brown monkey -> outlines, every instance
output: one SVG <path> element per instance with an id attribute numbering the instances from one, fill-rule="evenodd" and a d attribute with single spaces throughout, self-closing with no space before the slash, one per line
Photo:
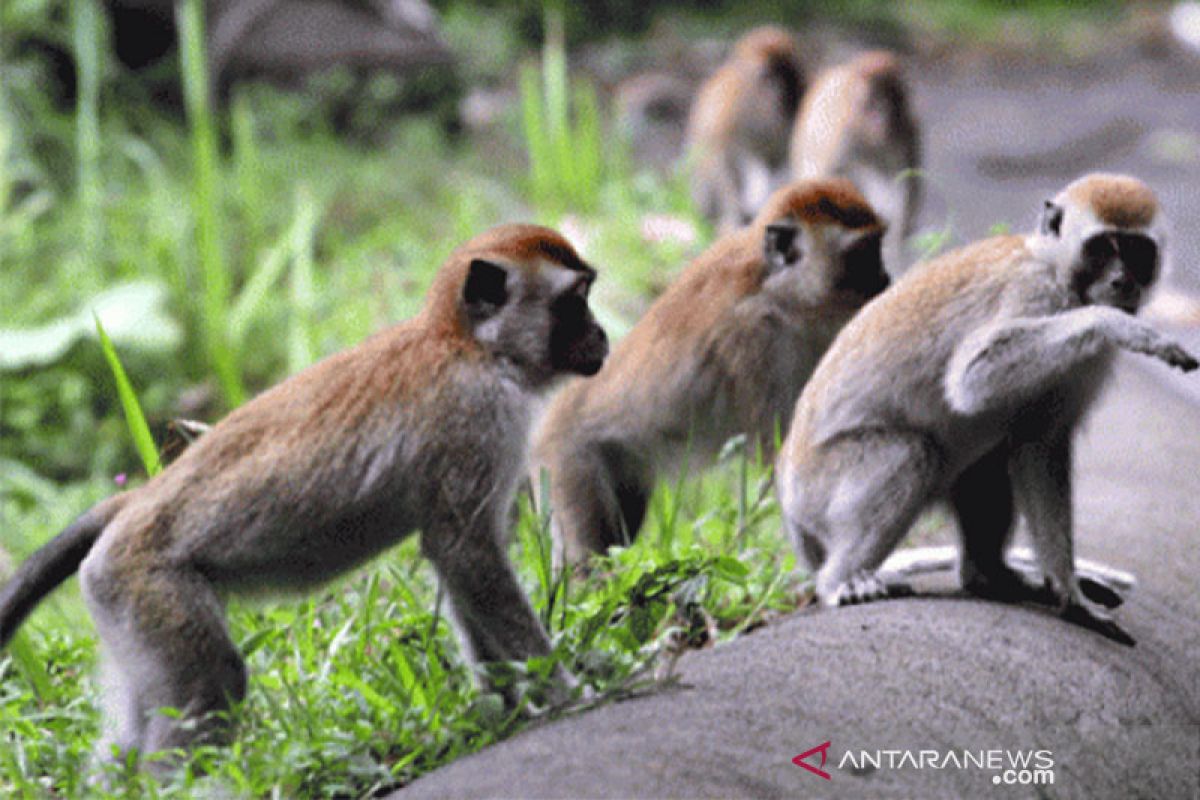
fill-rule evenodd
<path id="1" fill-rule="evenodd" d="M 918 126 L 911 112 L 906 83 L 897 57 L 888 51 L 873 51 L 820 73 L 805 96 L 791 136 L 790 161 L 792 179 L 839 176 L 853 180 L 889 228 L 885 241 L 885 260 L 894 271 L 902 269 L 903 241 L 911 234 L 919 207 L 921 182 L 917 173 L 921 160 Z"/>
<path id="2" fill-rule="evenodd" d="M 816 591 L 823 605 L 835 605 L 876 599 L 905 588 L 886 585 L 875 572 L 924 508 L 941 497 L 951 501 L 962 535 L 960 571 L 965 588 L 977 594 L 1009 600 L 1044 599 L 1068 617 L 1122 641 L 1133 642 L 1105 613 L 1084 604 L 1074 572 L 1071 506 L 1071 438 L 1078 421 L 1093 402 L 1118 348 L 1146 354 L 1187 371 L 1198 365 L 1190 354 L 1134 316 L 1159 274 L 1162 239 L 1156 197 L 1146 185 L 1130 177 L 1096 174 L 1075 181 L 1046 205 L 1037 233 L 990 238 L 918 266 L 851 321 L 837 338 L 800 397 L 791 428 L 777 462 L 776 481 L 785 524 L 798 550 L 816 572 Z M 1036 592 L 1003 560 L 1016 507 L 1023 511 L 1047 585 Z"/>
<path id="3" fill-rule="evenodd" d="M 663 72 L 643 72 L 627 78 L 615 87 L 613 102 L 618 129 L 629 145 L 636 162 L 668 166 L 679 151 L 694 88 L 686 78 Z"/>
<path id="4" fill-rule="evenodd" d="M 778 27 L 759 27 L 746 34 L 736 43 L 732 55 L 699 89 L 689 115 L 685 145 L 691 171 L 693 199 L 701 213 L 714 222 L 722 234 L 737 229 L 752 219 L 771 194 L 786 178 L 788 137 L 805 85 L 804 74 L 792 35 Z"/>
<path id="5" fill-rule="evenodd" d="M 752 226 L 721 239 L 699 256 L 648 310 L 595 378 L 570 384 L 554 400 L 535 438 L 535 465 L 548 468 L 557 556 L 573 563 L 613 545 L 629 542 L 639 530 L 657 474 L 687 464 L 694 466 L 710 461 L 729 438 L 743 432 L 767 450 L 785 429 L 799 391 L 838 330 L 870 298 L 888 286 L 880 258 L 881 227 L 872 209 L 848 181 L 834 179 L 802 182 L 775 192 Z"/>
<path id="6" fill-rule="evenodd" d="M 173 464 L 143 486 L 100 502 L 27 560 L 0 593 L 0 644 L 43 596 L 80 567 L 81 586 L 104 647 L 112 680 L 113 744 L 147 753 L 189 744 L 219 731 L 208 717 L 244 695 L 247 679 L 243 661 L 226 629 L 221 599 L 226 593 L 308 589 L 353 568 L 419 529 L 422 553 L 432 561 L 451 601 L 453 616 L 468 656 L 475 661 L 517 660 L 550 652 L 549 640 L 516 580 L 504 550 L 512 500 L 524 467 L 534 406 L 560 375 L 594 375 L 607 355 L 607 343 L 586 302 L 595 273 L 559 234 L 537 226 L 507 225 L 490 230 L 458 248 L 438 272 L 421 314 L 300 372 L 239 408 L 189 446 Z M 179 709 L 190 726 L 155 711 L 163 706 Z"/>

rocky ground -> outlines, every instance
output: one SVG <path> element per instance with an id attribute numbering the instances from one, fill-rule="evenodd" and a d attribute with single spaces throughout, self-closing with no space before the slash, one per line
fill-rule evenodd
<path id="1" fill-rule="evenodd" d="M 401 792 L 398 798 L 533 797 L 916 797 L 1194 798 L 1200 795 L 1200 597 L 1197 593 L 1197 524 L 1200 512 L 1200 409 L 1158 381 L 1159 366 L 1127 359 L 1084 435 L 1078 452 L 1077 523 L 1080 555 L 1133 571 L 1140 581 L 1118 616 L 1138 644 L 1128 649 L 1036 610 L 960 598 L 946 583 L 919 598 L 827 611 L 803 612 L 720 648 L 687 654 L 681 661 L 679 686 L 537 727 L 427 776 Z M 881 750 L 936 750 L 939 754 L 960 750 L 1051 751 L 1053 786 L 997 785 L 1003 770 L 982 768 L 853 768 L 845 754 Z M 827 781 L 792 764 L 793 757 L 828 740 Z M 819 754 L 806 761 L 819 767 Z"/>

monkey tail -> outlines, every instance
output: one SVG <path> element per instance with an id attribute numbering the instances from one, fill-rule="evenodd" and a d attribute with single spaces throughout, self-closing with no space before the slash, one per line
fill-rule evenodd
<path id="1" fill-rule="evenodd" d="M 59 534 L 23 562 L 9 582 L 0 589 L 0 648 L 7 644 L 25 618 L 43 598 L 78 570 L 79 566 L 110 521 L 125 504 L 130 496 L 126 493 L 111 497 L 97 504 L 80 516 Z"/>

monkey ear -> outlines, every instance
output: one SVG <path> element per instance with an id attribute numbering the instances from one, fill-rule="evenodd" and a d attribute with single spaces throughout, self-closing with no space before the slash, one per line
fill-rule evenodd
<path id="1" fill-rule="evenodd" d="M 1059 237 L 1061 233 L 1061 229 L 1064 213 L 1063 208 L 1050 200 L 1046 200 L 1041 215 L 1039 225 L 1039 232 L 1043 235 L 1048 236 Z"/>
<path id="2" fill-rule="evenodd" d="M 802 254 L 800 246 L 800 229 L 796 225 L 781 223 L 775 223 L 767 226 L 764 237 L 764 256 L 769 272 L 774 272 L 794 265 L 799 262 Z"/>
<path id="3" fill-rule="evenodd" d="M 482 259 L 474 259 L 469 264 L 468 273 L 463 290 L 463 299 L 469 315 L 474 319 L 483 319 L 493 314 L 509 299 L 506 286 L 508 274 L 504 267 Z"/>

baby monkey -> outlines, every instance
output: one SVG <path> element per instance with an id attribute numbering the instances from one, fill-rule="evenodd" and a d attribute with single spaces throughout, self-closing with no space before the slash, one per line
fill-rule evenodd
<path id="1" fill-rule="evenodd" d="M 1045 206 L 1037 233 L 990 238 L 917 266 L 845 327 L 803 391 L 777 464 L 776 481 L 785 524 L 797 549 L 816 573 L 816 593 L 824 606 L 870 601 L 905 589 L 884 584 L 876 572 L 924 507 L 941 498 L 949 500 L 961 529 L 960 573 L 964 587 L 975 594 L 1009 601 L 1042 600 L 1072 620 L 1129 644 L 1133 640 L 1103 611 L 1084 602 L 1074 571 L 1071 492 L 1071 439 L 1078 422 L 1093 403 L 1119 349 L 1147 354 L 1188 372 L 1198 365 L 1190 354 L 1134 316 L 1159 274 L 1162 236 L 1156 195 L 1138 179 L 1095 173 L 1072 183 Z M 1046 587 L 1032 588 L 1003 559 L 1017 507 L 1024 513 Z"/>
<path id="2" fill-rule="evenodd" d="M 717 241 L 679 276 L 619 345 L 596 378 L 572 383 L 555 398 L 535 439 L 535 464 L 548 468 L 556 555 L 570 564 L 632 539 L 639 531 L 657 475 L 687 462 L 692 467 L 712 460 L 730 437 L 744 433 L 769 453 L 787 423 L 801 389 L 838 330 L 865 302 L 889 285 L 879 254 L 883 229 L 870 206 L 847 180 L 831 179 L 800 182 L 775 192 L 752 225 Z"/>
<path id="3" fill-rule="evenodd" d="M 79 568 L 82 588 L 105 652 L 114 729 L 99 751 L 102 758 L 135 749 L 145 754 L 206 741 L 225 732 L 212 713 L 226 710 L 246 693 L 247 671 L 226 627 L 222 598 L 231 593 L 310 589 L 352 568 L 419 530 L 421 552 L 431 560 L 450 598 L 452 614 L 469 658 L 476 661 L 521 660 L 551 652 L 547 635 L 517 582 L 505 551 L 514 491 L 523 476 L 533 413 L 539 399 L 563 374 L 593 375 L 607 356 L 607 341 L 586 300 L 596 274 L 554 230 L 528 225 L 504 225 L 478 236 L 457 249 L 439 270 L 419 316 L 388 329 L 287 379 L 235 411 L 193 443 L 168 468 L 141 487 L 100 502 L 27 560 L 0 593 L 0 644 L 4 644 L 40 599 Z M 155 712 L 164 706 L 178 709 L 181 720 Z M 560 670 L 559 682 L 568 687 L 574 679 Z"/>

